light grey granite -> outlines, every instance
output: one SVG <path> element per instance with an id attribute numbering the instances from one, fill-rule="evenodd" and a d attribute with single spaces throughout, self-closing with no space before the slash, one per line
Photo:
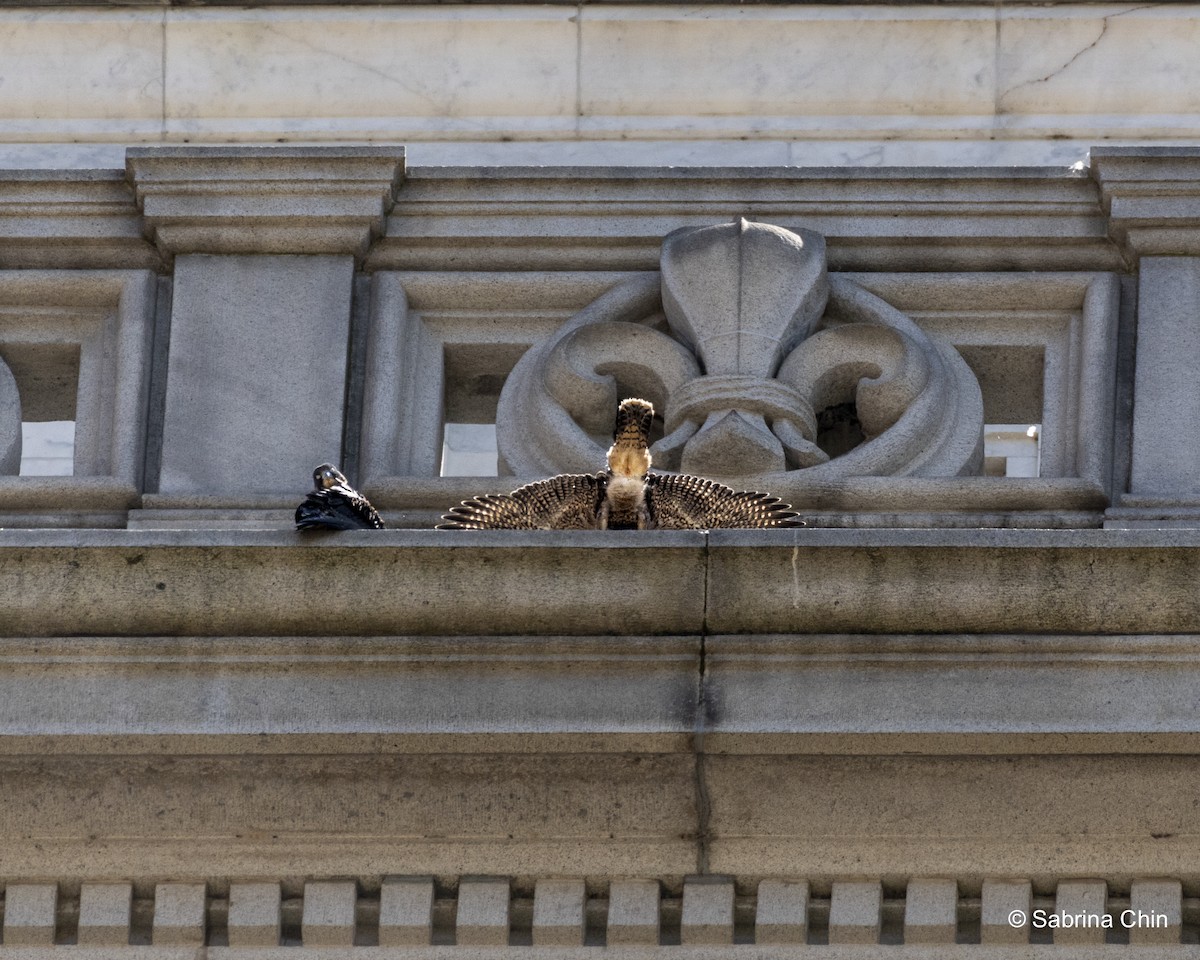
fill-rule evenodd
<path id="1" fill-rule="evenodd" d="M 0 476 L 14 476 L 19 473 L 22 459 L 22 443 L 23 439 L 22 426 L 21 399 L 16 381 L 9 368 L 0 356 Z"/>
<path id="2" fill-rule="evenodd" d="M 1200 301 L 1200 257 L 1143 257 L 1140 265 L 1137 358 L 1133 419 L 1132 462 L 1130 492 L 1136 495 L 1194 497 L 1200 494 L 1200 471 L 1195 467 L 1200 459 L 1200 392 L 1194 388 L 1196 364 L 1200 358 L 1200 337 L 1195 324 L 1196 303 Z"/>
<path id="3" fill-rule="evenodd" d="M 126 177 L 133 188 L 146 231 L 164 254 L 207 252 L 243 254 L 300 253 L 361 255 L 382 229 L 404 171 L 404 149 L 398 145 L 301 147 L 291 146 L 174 146 L 130 147 L 126 153 Z"/>
<path id="4" fill-rule="evenodd" d="M 311 471 L 318 463 L 341 461 L 344 392 L 353 264 L 350 256 L 273 256 L 189 254 L 176 259 L 160 482 L 161 492 L 238 495 L 296 491 L 298 500 L 311 485 Z"/>

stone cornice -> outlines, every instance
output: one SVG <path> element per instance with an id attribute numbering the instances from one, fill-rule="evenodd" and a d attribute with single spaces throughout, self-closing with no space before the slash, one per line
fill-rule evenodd
<path id="1" fill-rule="evenodd" d="M 1120 269 L 1121 255 L 1109 239 L 1096 185 L 1083 172 L 1044 168 L 817 168 L 795 167 L 714 168 L 632 167 L 411 167 L 384 236 L 367 259 L 369 268 L 440 269 L 451 257 L 457 269 L 657 269 L 661 239 L 672 230 L 741 216 L 790 228 L 807 228 L 825 235 L 832 270 Z"/>
<path id="2" fill-rule="evenodd" d="M 371 269 L 442 269 L 451 257 L 457 269 L 656 269 L 662 237 L 675 228 L 741 216 L 824 232 L 834 270 L 1122 269 L 1122 242 L 1138 253 L 1187 253 L 1200 220 L 1191 196 L 1200 162 L 1195 150 L 1095 149 L 1093 175 L 1045 168 L 578 168 L 562 167 L 416 168 L 405 174 L 402 147 L 130 147 L 125 176 L 116 171 L 8 171 L 0 180 L 0 267 L 158 267 L 179 252 L 354 253 Z"/>
<path id="3" fill-rule="evenodd" d="M 1198 636 L 850 635 L 849 634 L 596 637 L 57 637 L 0 641 L 0 755 L 75 753 L 84 737 L 90 753 L 381 753 L 689 753 L 693 735 L 704 732 L 706 752 L 727 754 L 1056 753 L 1197 752 L 1193 692 L 1200 675 Z"/>
<path id="4" fill-rule="evenodd" d="M 1200 255 L 1200 147 L 1102 147 L 1091 150 L 1091 170 L 1101 189 L 1101 196 L 1109 221 L 1110 234 L 1135 257 L 1146 255 Z"/>
<path id="5" fill-rule="evenodd" d="M 141 223 L 133 193 L 119 171 L 59 171 L 28 170 L 4 172 L 0 179 L 0 269 L 87 268 L 156 268 L 161 260 L 152 245 L 142 236 Z"/>
<path id="6" fill-rule="evenodd" d="M 213 253 L 297 254 L 348 253 L 361 257 L 382 230 L 404 172 L 404 150 L 400 146 L 340 147 L 140 147 L 127 150 L 126 174 L 134 189 L 145 232 L 165 255 L 200 252 Z"/>

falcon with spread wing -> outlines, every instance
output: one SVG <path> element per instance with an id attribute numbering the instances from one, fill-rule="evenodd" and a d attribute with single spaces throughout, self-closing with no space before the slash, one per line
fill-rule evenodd
<path id="1" fill-rule="evenodd" d="M 618 408 L 613 443 L 607 454 L 608 469 L 597 474 L 564 474 L 526 485 L 506 495 L 484 495 L 467 500 L 444 515 L 438 529 L 691 529 L 787 527 L 804 525 L 788 504 L 761 492 L 737 492 L 722 484 L 695 476 L 650 473 L 649 435 L 654 412 L 651 403 L 640 399 L 625 399 Z"/>
<path id="2" fill-rule="evenodd" d="M 297 529 L 383 529 L 384 523 L 368 500 L 352 487 L 345 476 L 332 464 L 324 463 L 313 471 L 314 489 L 296 509 L 295 520 Z"/>

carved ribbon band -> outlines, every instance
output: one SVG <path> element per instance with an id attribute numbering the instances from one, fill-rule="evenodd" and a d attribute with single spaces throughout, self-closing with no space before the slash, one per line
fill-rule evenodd
<path id="1" fill-rule="evenodd" d="M 669 397 L 664 415 L 666 432 L 670 433 L 689 421 L 699 426 L 703 424 L 710 414 L 734 410 L 761 415 L 769 421 L 785 420 L 800 421 L 794 425 L 810 439 L 816 436 L 817 424 L 813 408 L 800 391 L 778 380 L 743 375 L 725 374 L 698 378 L 682 385 Z"/>

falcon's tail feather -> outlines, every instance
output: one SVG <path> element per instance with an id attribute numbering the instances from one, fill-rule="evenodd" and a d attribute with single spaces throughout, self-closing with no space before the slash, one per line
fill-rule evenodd
<path id="1" fill-rule="evenodd" d="M 620 403 L 615 422 L 613 440 L 616 445 L 635 445 L 640 448 L 648 447 L 654 411 L 653 405 L 647 401 L 637 398 L 627 398 Z"/>

